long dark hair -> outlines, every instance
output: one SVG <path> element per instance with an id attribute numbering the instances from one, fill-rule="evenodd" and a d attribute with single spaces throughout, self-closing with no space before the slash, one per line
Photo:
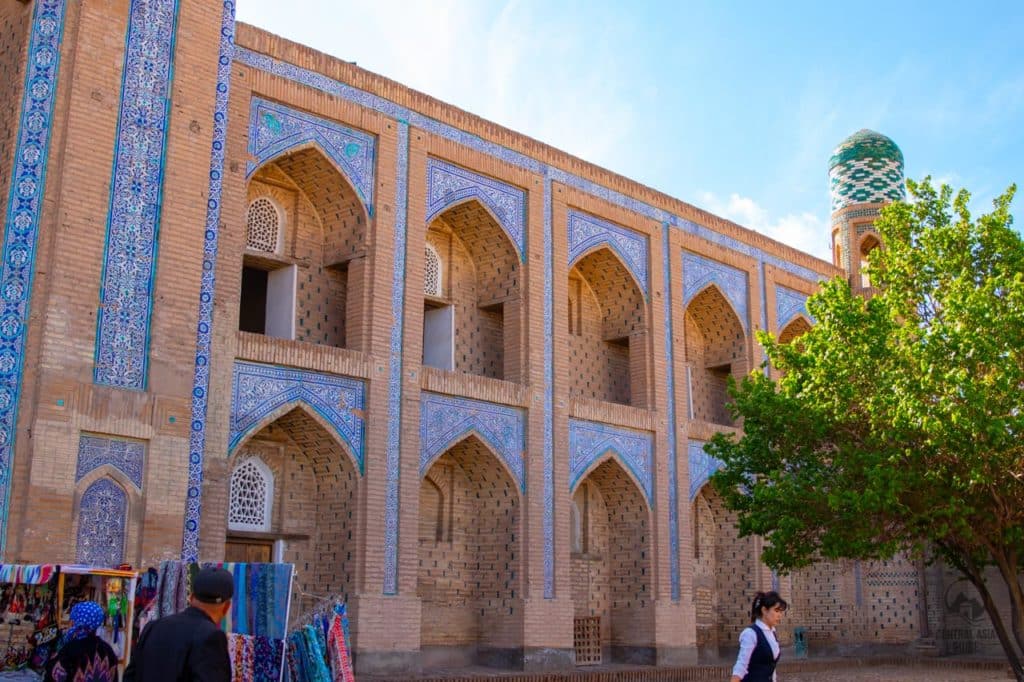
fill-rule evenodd
<path id="1" fill-rule="evenodd" d="M 759 592 L 754 597 L 751 609 L 751 623 L 754 623 L 762 614 L 763 610 L 772 608 L 781 604 L 781 608 L 784 612 L 788 607 L 788 603 L 775 591 Z"/>

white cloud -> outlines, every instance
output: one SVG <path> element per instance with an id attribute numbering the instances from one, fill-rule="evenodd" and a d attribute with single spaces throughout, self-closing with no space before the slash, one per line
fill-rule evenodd
<path id="1" fill-rule="evenodd" d="M 701 192 L 699 196 L 699 205 L 713 213 L 793 247 L 825 260 L 831 260 L 829 225 L 825 220 L 810 212 L 790 213 L 777 218 L 753 199 L 733 192 L 725 201 L 711 192 Z"/>

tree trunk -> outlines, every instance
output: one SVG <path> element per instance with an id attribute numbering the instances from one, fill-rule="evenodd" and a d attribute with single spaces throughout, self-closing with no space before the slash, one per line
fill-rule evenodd
<path id="1" fill-rule="evenodd" d="M 985 609 L 989 616 L 1017 682 L 1024 682 L 1024 665 L 1011 637 L 1008 632 L 996 605 L 986 585 L 982 571 L 973 566 L 967 567 L 961 566 L 961 570 L 978 591 L 982 599 Z"/>
<path id="2" fill-rule="evenodd" d="M 1024 623 L 1022 623 L 1022 612 L 1024 612 L 1024 596 L 1019 577 L 1019 568 L 1014 555 L 1007 556 L 1004 552 L 991 551 L 993 558 L 1008 589 L 1011 613 L 1011 628 L 1020 653 L 1024 653 Z"/>

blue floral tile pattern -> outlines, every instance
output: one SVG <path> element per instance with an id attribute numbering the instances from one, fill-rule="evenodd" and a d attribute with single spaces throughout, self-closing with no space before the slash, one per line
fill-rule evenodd
<path id="1" fill-rule="evenodd" d="M 688 445 L 690 482 L 689 491 L 690 502 L 692 503 L 700 490 L 709 479 L 722 465 L 721 461 L 711 456 L 704 451 L 705 441 L 689 440 Z"/>
<path id="2" fill-rule="evenodd" d="M 140 491 L 142 488 L 145 448 L 144 442 L 89 435 L 80 435 L 76 471 L 76 482 L 91 472 L 104 465 L 109 465 L 123 473 Z"/>
<path id="3" fill-rule="evenodd" d="M 732 306 L 744 330 L 749 329 L 748 298 L 748 284 L 746 272 L 690 252 L 683 253 L 684 306 L 689 304 L 692 299 L 709 285 L 716 285 Z"/>
<path id="4" fill-rule="evenodd" d="M 385 498 L 384 595 L 397 594 L 398 537 L 400 452 L 401 438 L 402 352 L 404 321 L 404 298 L 408 201 L 409 125 L 403 121 L 398 123 L 398 143 L 396 169 L 396 211 L 394 229 L 394 266 L 392 276 L 392 326 L 390 340 L 387 444 L 385 454 L 386 479 Z"/>
<path id="5" fill-rule="evenodd" d="M 653 508 L 653 439 L 650 433 L 610 426 L 606 424 L 575 419 L 569 419 L 569 438 L 570 490 L 574 489 L 591 465 L 609 451 L 613 452 L 618 458 L 634 475 L 641 485 L 647 501 Z"/>
<path id="6" fill-rule="evenodd" d="M 815 321 L 806 308 L 806 303 L 808 296 L 776 284 L 776 328 L 780 333 L 796 316 L 801 314 L 811 321 Z"/>
<path id="7" fill-rule="evenodd" d="M 553 444 L 554 422 L 553 397 L 553 345 L 554 333 L 553 310 L 553 259 L 552 210 L 551 206 L 552 194 L 552 185 L 550 177 L 545 172 L 543 201 L 544 207 L 544 310 L 544 435 L 543 441 L 544 475 L 543 534 L 544 538 L 544 599 L 551 599 L 555 597 L 554 493 L 554 461 Z"/>
<path id="8" fill-rule="evenodd" d="M 637 282 L 646 298 L 649 290 L 648 267 L 648 244 L 646 236 L 603 220 L 599 218 L 573 210 L 568 211 L 568 262 L 571 267 L 581 255 L 598 246 L 608 246 L 620 257 Z"/>
<path id="9" fill-rule="evenodd" d="M 468 434 L 475 434 L 503 459 L 521 491 L 526 492 L 524 462 L 525 430 L 523 410 L 509 406 L 427 392 L 422 392 L 421 400 L 420 439 L 421 443 L 420 466 L 420 475 L 424 476 L 435 459 Z"/>
<path id="10" fill-rule="evenodd" d="M 526 245 L 526 193 L 521 189 L 430 156 L 427 163 L 427 224 L 448 208 L 471 198 L 477 199 L 488 208 L 515 245 L 521 258 L 525 261 Z"/>
<path id="11" fill-rule="evenodd" d="M 334 163 L 355 189 L 369 214 L 373 216 L 373 193 L 375 168 L 376 138 L 371 135 L 316 116 L 256 97 L 251 102 L 248 151 L 253 159 L 247 162 L 247 177 L 251 175 L 259 166 L 289 150 L 308 144 L 316 144 Z"/>
<path id="12" fill-rule="evenodd" d="M 128 505 L 126 492 L 109 478 L 100 478 L 89 486 L 81 497 L 78 513 L 78 526 L 76 559 L 77 563 L 100 567 L 115 567 L 123 563 L 126 531 L 127 509 Z"/>
<path id="13" fill-rule="evenodd" d="M 364 423 L 362 413 L 365 408 L 365 389 L 363 381 L 347 377 L 236 360 L 233 373 L 229 447 L 230 453 L 271 414 L 284 406 L 300 403 L 307 405 L 326 421 L 348 447 L 362 474 L 363 468 Z"/>
<path id="14" fill-rule="evenodd" d="M 667 391 L 666 395 L 668 422 L 667 426 L 668 460 L 668 492 L 670 548 L 670 575 L 672 600 L 677 602 L 680 598 L 678 493 L 677 472 L 677 453 L 676 416 L 674 376 L 672 304 L 672 283 L 670 263 L 670 236 L 668 224 L 662 225 L 663 252 L 663 274 L 666 291 L 664 298 L 666 369 Z"/>
<path id="15" fill-rule="evenodd" d="M 219 232 L 231 70 L 234 46 L 234 0 L 224 0 L 223 5 L 215 96 L 206 219 L 203 240 L 203 254 L 199 301 L 189 441 L 188 484 L 182 543 L 182 560 L 197 561 L 204 457 L 206 438 L 206 422 L 212 340 L 213 297 Z"/>
<path id="16" fill-rule="evenodd" d="M 33 9 L 24 87 L 13 157 L 9 196 L 6 210 L 2 260 L 0 267 L 0 554 L 6 546 L 11 473 L 17 424 L 17 410 L 23 377 L 24 351 L 27 330 L 37 242 L 44 196 L 60 56 L 66 9 L 64 0 L 36 0 Z"/>
<path id="17" fill-rule="evenodd" d="M 144 391 L 147 379 L 149 340 L 164 173 L 167 132 L 170 113 L 171 86 L 178 0 L 132 0 L 124 59 L 120 109 L 116 138 L 97 330 L 94 376 L 95 383 Z"/>

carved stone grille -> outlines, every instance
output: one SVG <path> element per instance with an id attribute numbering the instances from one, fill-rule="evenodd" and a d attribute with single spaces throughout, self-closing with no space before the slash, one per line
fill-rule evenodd
<path id="1" fill-rule="evenodd" d="M 271 200 L 265 197 L 259 197 L 250 204 L 247 216 L 247 248 L 266 253 L 276 253 L 278 249 L 279 238 L 281 223 L 281 217 L 277 208 Z"/>
<path id="2" fill-rule="evenodd" d="M 230 483 L 230 496 L 228 520 L 228 529 L 235 530 L 266 531 L 270 530 L 270 523 L 273 487 L 273 476 L 264 463 L 256 457 L 251 457 L 240 462 L 232 472 Z"/>
<path id="3" fill-rule="evenodd" d="M 428 244 L 425 249 L 424 280 L 424 293 L 433 296 L 442 296 L 442 275 L 440 259 L 436 251 L 432 246 Z"/>
<path id="4" fill-rule="evenodd" d="M 575 660 L 576 665 L 597 665 L 602 663 L 601 636 L 601 620 L 599 616 L 574 618 L 574 638 Z"/>

